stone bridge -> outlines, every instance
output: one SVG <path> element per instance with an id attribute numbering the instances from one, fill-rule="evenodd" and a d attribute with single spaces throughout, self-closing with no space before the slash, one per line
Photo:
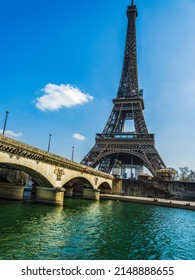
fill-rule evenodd
<path id="1" fill-rule="evenodd" d="M 66 196 L 72 196 L 75 189 L 79 191 L 82 185 L 82 198 L 99 199 L 99 191 L 110 192 L 120 191 L 119 183 L 111 175 L 67 159 L 15 140 L 0 134 L 0 168 L 10 168 L 23 171 L 29 175 L 37 185 L 35 201 L 40 201 L 57 204 L 63 204 L 64 190 Z M 20 199 L 23 194 L 24 186 L 7 185 L 0 182 L 0 197 Z"/>

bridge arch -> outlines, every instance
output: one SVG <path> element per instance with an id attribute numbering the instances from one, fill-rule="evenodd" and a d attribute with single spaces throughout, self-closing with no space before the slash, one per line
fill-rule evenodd
<path id="1" fill-rule="evenodd" d="M 9 168 L 22 171 L 29 175 L 38 185 L 42 186 L 53 187 L 55 186 L 50 173 L 48 172 L 47 171 L 47 166 L 42 166 L 45 164 L 37 164 L 35 161 L 27 159 L 29 160 L 27 160 L 23 158 L 19 158 L 19 160 L 16 156 L 10 157 L 9 155 L 5 155 L 2 157 L 0 157 L 0 167 Z"/>
<path id="2" fill-rule="evenodd" d="M 62 187 L 69 183 L 70 186 L 70 182 L 79 181 L 83 184 L 84 184 L 86 188 L 89 188 L 98 189 L 98 186 L 103 183 L 107 183 L 112 189 L 112 180 L 114 180 L 110 178 L 109 175 L 107 176 L 101 177 L 95 174 L 92 174 L 92 172 L 88 172 L 84 171 L 80 172 L 80 171 L 73 170 L 70 172 L 66 172 L 66 169 L 65 172 L 65 176 L 63 177 L 61 185 Z"/>
<path id="3" fill-rule="evenodd" d="M 51 186 L 51 184 L 47 178 L 46 178 L 41 174 L 34 170 L 25 166 L 21 166 L 21 165 L 3 163 L 3 166 L 0 162 L 0 167 L 7 168 L 9 169 L 10 168 L 14 170 L 24 171 L 22 172 L 24 172 L 32 178 L 38 185 L 43 186 Z"/>
<path id="4" fill-rule="evenodd" d="M 100 191 L 100 193 L 110 193 L 112 190 L 111 186 L 106 182 L 101 183 L 98 187 L 98 188 Z"/>
<path id="5" fill-rule="evenodd" d="M 90 181 L 83 177 L 79 176 L 77 177 L 75 177 L 66 182 L 62 187 L 65 189 L 65 196 L 74 197 L 82 197 L 82 192 L 83 188 L 94 189 L 94 188 Z"/>
<path id="6" fill-rule="evenodd" d="M 85 178 L 86 177 L 79 176 L 78 177 L 74 177 L 65 183 L 64 184 L 62 187 L 68 187 L 73 185 L 77 183 L 84 185 L 82 186 L 84 187 L 93 189 L 94 188 L 90 181 Z"/>

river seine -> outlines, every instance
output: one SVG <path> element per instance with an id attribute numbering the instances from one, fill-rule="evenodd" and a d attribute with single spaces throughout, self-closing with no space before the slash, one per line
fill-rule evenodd
<path id="1" fill-rule="evenodd" d="M 0 202 L 0 260 L 47 260 L 112 260 L 189 260 L 195 260 L 195 212 L 186 210 L 169 208 L 149 205 L 111 201 L 103 201 L 97 202 L 78 199 L 66 199 L 64 208 L 45 205 L 41 205 L 28 203 L 16 203 Z"/>

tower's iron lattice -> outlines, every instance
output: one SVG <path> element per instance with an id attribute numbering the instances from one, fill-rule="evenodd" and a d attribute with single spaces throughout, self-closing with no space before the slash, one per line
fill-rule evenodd
<path id="1" fill-rule="evenodd" d="M 110 173 L 112 169 L 118 166 L 129 166 L 130 168 L 134 167 L 138 170 L 143 170 L 143 165 L 155 176 L 158 169 L 165 168 L 165 165 L 155 147 L 154 134 L 148 133 L 148 131 L 143 114 L 144 107 L 143 94 L 143 90 L 140 90 L 138 84 L 137 62 L 136 39 L 136 27 L 137 9 L 132 0 L 130 7 L 128 5 L 127 12 L 128 22 L 123 67 L 117 97 L 113 100 L 114 106 L 103 131 L 101 134 L 96 134 L 95 144 L 81 162 L 83 164 L 94 167 L 98 167 L 99 170 Z M 131 122 L 134 126 L 133 130 L 126 130 L 126 123 Z"/>

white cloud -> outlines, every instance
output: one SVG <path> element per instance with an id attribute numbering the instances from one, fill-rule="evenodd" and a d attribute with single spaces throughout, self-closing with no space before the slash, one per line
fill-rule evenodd
<path id="1" fill-rule="evenodd" d="M 48 83 L 44 88 L 40 90 L 40 91 L 44 93 L 44 95 L 36 99 L 36 107 L 42 111 L 51 110 L 49 111 L 54 111 L 64 107 L 68 107 L 69 108 L 78 105 L 82 105 L 91 101 L 94 99 L 91 95 L 81 92 L 78 88 L 73 86 L 69 84 L 64 85 L 64 84 L 59 85 Z"/>
<path id="2" fill-rule="evenodd" d="M 12 138 L 18 138 L 24 135 L 21 133 L 16 133 L 10 130 L 6 130 L 4 134 L 6 136 Z M 4 133 L 3 132 L 2 128 L 1 130 L 0 128 L 0 134 Z"/>
<path id="3" fill-rule="evenodd" d="M 86 138 L 82 135 L 78 133 L 75 133 L 73 136 L 73 138 L 77 140 L 84 141 L 85 139 Z"/>

